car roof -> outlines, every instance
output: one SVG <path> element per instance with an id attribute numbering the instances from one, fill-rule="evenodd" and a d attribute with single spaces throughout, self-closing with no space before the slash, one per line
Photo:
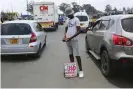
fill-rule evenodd
<path id="1" fill-rule="evenodd" d="M 83 16 L 88 16 L 86 12 L 78 12 L 73 15 L 77 16 L 81 15 L 80 16 L 82 15 Z"/>
<path id="2" fill-rule="evenodd" d="M 115 19 L 113 20 L 119 19 L 123 19 L 133 17 L 133 14 L 129 14 L 125 15 L 116 15 L 104 16 L 99 19 L 99 20 L 104 19 Z"/>
<path id="3" fill-rule="evenodd" d="M 2 24 L 14 23 L 22 23 L 31 24 L 37 22 L 33 20 L 15 20 L 11 21 L 7 21 Z"/>

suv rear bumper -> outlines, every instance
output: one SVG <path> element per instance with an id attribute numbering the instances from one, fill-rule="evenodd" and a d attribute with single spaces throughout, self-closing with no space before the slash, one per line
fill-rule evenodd
<path id="1" fill-rule="evenodd" d="M 133 55 L 128 55 L 124 53 L 126 52 L 120 52 L 116 51 L 118 52 L 114 51 L 113 52 L 109 52 L 109 55 L 111 59 L 119 60 L 123 58 L 133 59 Z"/>
<path id="2" fill-rule="evenodd" d="M 117 52 L 119 51 L 115 52 L 117 51 L 113 52 L 115 51 L 111 52 L 111 51 L 107 53 L 109 53 L 109 57 L 113 60 L 114 60 L 117 65 L 120 64 L 120 65 L 129 66 L 133 66 L 133 55 L 128 55 L 123 52 Z"/>
<path id="3" fill-rule="evenodd" d="M 115 65 L 116 63 L 117 67 L 133 67 L 133 59 L 131 58 L 122 58 L 118 60 L 112 60 Z"/>

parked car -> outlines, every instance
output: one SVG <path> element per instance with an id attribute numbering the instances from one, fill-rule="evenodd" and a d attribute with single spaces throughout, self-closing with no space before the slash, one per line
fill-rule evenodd
<path id="1" fill-rule="evenodd" d="M 122 68 L 122 66 L 132 66 L 133 64 L 133 24 L 132 26 L 133 20 L 133 15 L 116 15 L 112 16 L 108 16 L 102 17 L 99 19 L 97 21 L 87 33 L 85 39 L 86 44 L 86 48 L 87 52 L 90 52 L 96 59 L 101 61 L 101 71 L 105 77 L 107 77 L 111 76 L 116 73 L 116 70 L 120 68 Z"/>
<path id="2" fill-rule="evenodd" d="M 1 55 L 24 55 L 31 54 L 35 56 L 35 57 L 39 57 L 41 52 L 41 50 L 46 44 L 46 39 L 47 35 L 46 34 L 43 30 L 40 24 L 35 21 L 25 20 L 19 20 L 15 21 L 8 21 L 2 24 L 1 27 Z"/>

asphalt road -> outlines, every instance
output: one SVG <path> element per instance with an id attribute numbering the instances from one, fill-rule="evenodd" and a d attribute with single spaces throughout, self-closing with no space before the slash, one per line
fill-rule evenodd
<path id="1" fill-rule="evenodd" d="M 14 56 L 2 57 L 1 68 L 1 84 L 2 88 L 118 88 L 116 87 L 123 88 L 133 88 L 133 69 L 126 69 L 121 72 L 119 72 L 117 76 L 113 78 L 109 79 L 106 79 L 101 73 L 99 67 L 99 63 L 93 57 L 88 55 L 85 51 L 84 40 L 85 34 L 82 34 L 79 36 L 80 40 L 80 53 L 82 60 L 83 64 L 83 68 L 85 75 L 83 79 L 77 78 L 79 77 L 75 78 L 68 79 L 64 78 L 63 72 L 63 68 L 64 68 L 63 64 L 69 61 L 68 53 L 66 47 L 65 43 L 64 43 L 61 41 L 63 36 L 64 30 L 64 26 L 60 26 L 58 30 L 56 31 L 51 32 L 47 32 L 48 38 L 47 45 L 44 49 L 40 58 L 36 59 L 34 59 L 28 56 Z"/>

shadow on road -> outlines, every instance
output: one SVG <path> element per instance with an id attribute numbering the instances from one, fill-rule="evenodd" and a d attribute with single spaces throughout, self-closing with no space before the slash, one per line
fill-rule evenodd
<path id="1" fill-rule="evenodd" d="M 37 60 L 37 58 L 32 58 L 31 56 L 21 55 L 16 55 L 18 56 L 14 55 L 16 56 L 1 56 L 1 62 L 9 62 L 13 63 L 17 62 L 15 63 L 22 62 L 28 62 Z"/>
<path id="2" fill-rule="evenodd" d="M 52 32 L 52 33 L 58 31 L 58 29 L 54 30 L 56 29 L 44 29 L 44 33 L 45 32 L 47 33 Z"/>
<path id="3" fill-rule="evenodd" d="M 118 71 L 116 75 L 114 77 L 110 78 L 106 78 L 108 81 L 110 83 L 116 86 L 116 87 L 123 88 L 133 88 L 133 67 L 129 67 L 131 68 L 124 68 Z M 98 61 L 89 53 L 90 56 L 92 60 L 97 66 L 100 70 L 100 61 Z"/>
<path id="4" fill-rule="evenodd" d="M 40 57 L 36 58 L 31 55 L 11 55 L 9 56 L 1 56 L 1 62 L 8 62 L 13 63 L 26 62 L 36 61 L 36 60 L 40 59 L 41 56 Z M 41 55 L 42 55 L 43 52 L 46 47 L 44 46 L 41 51 Z"/>

